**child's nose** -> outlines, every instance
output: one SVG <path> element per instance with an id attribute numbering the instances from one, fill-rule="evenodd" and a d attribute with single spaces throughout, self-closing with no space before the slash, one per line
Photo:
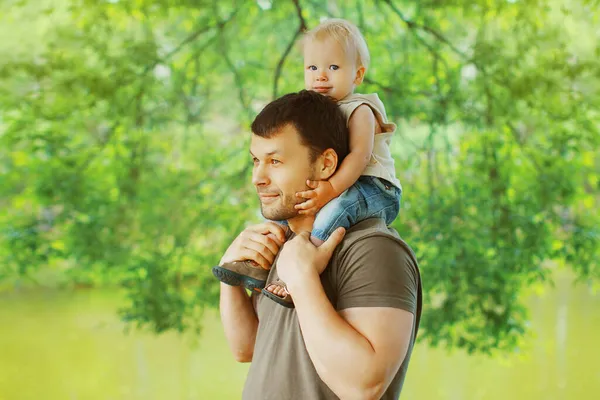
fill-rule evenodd
<path id="1" fill-rule="evenodd" d="M 317 77 L 317 81 L 327 81 L 327 76 L 325 72 L 326 71 L 322 71 L 318 73 Z"/>

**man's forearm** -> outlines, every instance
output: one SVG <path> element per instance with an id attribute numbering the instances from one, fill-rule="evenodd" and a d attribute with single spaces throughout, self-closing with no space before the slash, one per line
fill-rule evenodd
<path id="1" fill-rule="evenodd" d="M 301 287 L 295 288 L 293 296 L 300 325 L 308 353 L 320 377 L 338 397 L 351 399 L 356 398 L 362 399 L 379 398 L 385 390 L 385 372 L 377 362 L 376 354 L 368 340 L 358 332 L 341 317 L 332 306 L 324 292 L 317 275 L 313 280 L 303 283 Z"/>
<path id="2" fill-rule="evenodd" d="M 236 360 L 240 362 L 250 362 L 252 359 L 258 324 L 258 320 L 252 302 L 251 298 L 243 287 L 234 287 L 221 283 L 220 300 L 220 314 L 226 337 L 232 352 Z"/>

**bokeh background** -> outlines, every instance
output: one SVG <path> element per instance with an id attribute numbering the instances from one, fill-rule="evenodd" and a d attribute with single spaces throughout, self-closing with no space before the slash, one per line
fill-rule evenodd
<path id="1" fill-rule="evenodd" d="M 600 240 L 600 46 L 600 3 L 596 0 L 347 0 L 77 0 L 5 0 L 0 3 L 0 399 L 239 399 L 248 365 L 236 364 L 228 351 L 217 315 L 218 284 L 209 272 L 231 240 L 248 224 L 259 221 L 258 202 L 250 184 L 249 123 L 268 100 L 303 87 L 301 55 L 295 43 L 303 31 L 327 17 L 347 17 L 361 28 L 371 49 L 372 65 L 359 92 L 377 92 L 399 128 L 392 148 L 404 192 L 402 212 L 393 225 L 416 251 L 423 275 L 425 307 L 420 334 L 402 397 L 409 399 L 594 399 L 600 397 Z"/>

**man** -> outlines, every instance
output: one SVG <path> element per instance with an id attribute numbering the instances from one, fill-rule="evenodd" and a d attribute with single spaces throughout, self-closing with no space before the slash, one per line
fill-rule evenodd
<path id="1" fill-rule="evenodd" d="M 286 220 L 292 237 L 286 239 L 285 227 L 272 221 L 246 228 L 232 243 L 221 260 L 221 264 L 251 259 L 265 269 L 271 267 L 270 277 L 277 275 L 285 282 L 295 304 L 293 309 L 283 307 L 257 292 L 249 296 L 243 287 L 221 284 L 220 311 L 226 337 L 236 360 L 251 363 L 243 395 L 243 399 L 396 399 L 400 394 L 418 327 L 421 309 L 421 285 L 417 264 L 410 248 L 380 219 L 370 219 L 354 226 L 345 234 L 340 228 L 318 249 L 308 240 L 314 216 L 300 215 L 294 206 L 304 200 L 294 194 L 306 189 L 306 180 L 329 179 L 348 151 L 347 134 L 344 116 L 333 101 L 317 93 L 304 91 L 284 96 L 266 106 L 252 124 L 253 134 L 250 149 L 254 164 L 252 181 L 258 192 L 263 216 L 270 220 Z"/>

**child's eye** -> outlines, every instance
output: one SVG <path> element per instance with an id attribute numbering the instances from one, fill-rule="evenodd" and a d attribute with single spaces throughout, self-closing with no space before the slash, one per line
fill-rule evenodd
<path id="1" fill-rule="evenodd" d="M 334 71 L 339 69 L 339 66 L 337 65 L 331 65 L 330 68 L 331 70 L 335 70 Z"/>
<path id="2" fill-rule="evenodd" d="M 256 164 L 260 161 L 256 158 L 252 158 L 253 165 L 254 164 Z"/>
<path id="3" fill-rule="evenodd" d="M 312 71 L 316 71 L 317 69 L 317 67 L 313 65 L 311 65 L 307 68 Z"/>
<path id="4" fill-rule="evenodd" d="M 278 164 L 282 163 L 280 161 L 275 159 L 271 159 L 271 163 L 274 164 Z"/>

